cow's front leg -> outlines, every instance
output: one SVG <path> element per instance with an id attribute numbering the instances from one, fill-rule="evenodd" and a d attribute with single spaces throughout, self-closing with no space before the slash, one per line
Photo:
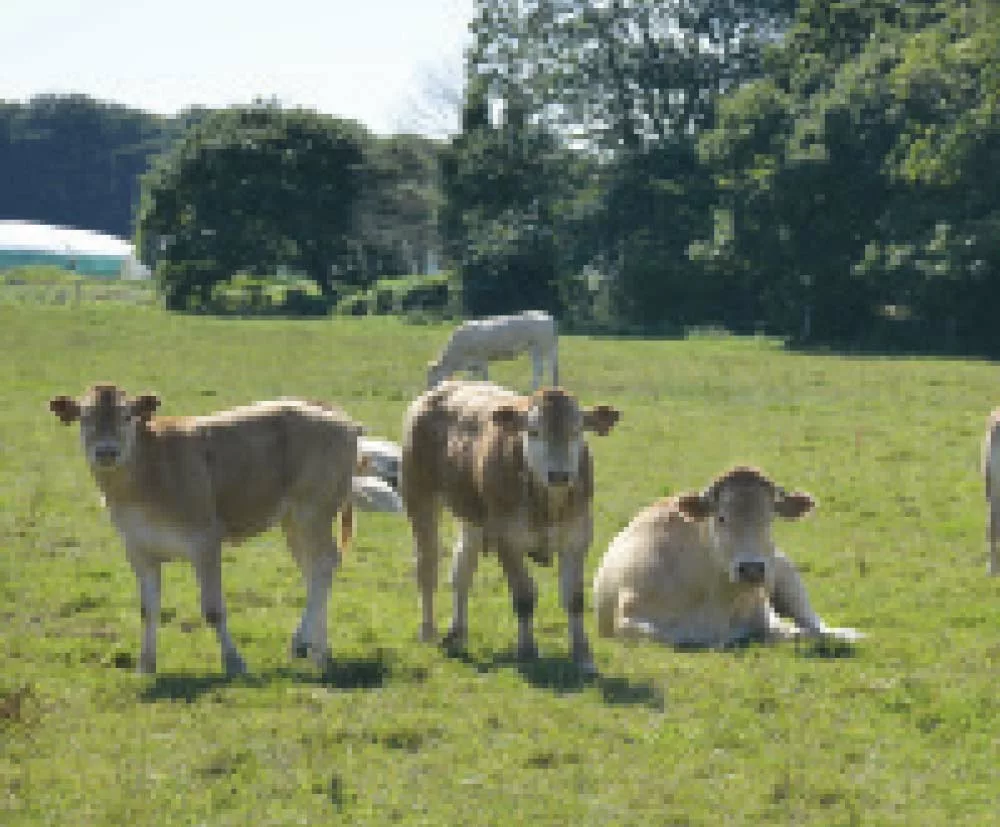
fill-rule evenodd
<path id="1" fill-rule="evenodd" d="M 570 649 L 573 660 L 583 671 L 591 673 L 595 671 L 592 655 L 583 624 L 584 601 L 583 582 L 583 563 L 587 545 L 580 545 L 576 543 L 561 546 L 559 566 L 560 596 L 562 605 L 567 613 Z"/>
<path id="2" fill-rule="evenodd" d="M 529 660 L 537 657 L 537 648 L 534 637 L 533 626 L 533 619 L 537 596 L 535 585 L 526 568 L 523 550 L 501 542 L 499 549 L 500 561 L 507 579 L 513 607 L 518 623 L 518 642 L 517 647 L 518 659 Z"/>
<path id="3" fill-rule="evenodd" d="M 461 522 L 459 529 L 459 535 L 455 542 L 452 561 L 451 578 L 453 593 L 453 615 L 450 627 L 444 639 L 444 643 L 448 648 L 460 650 L 466 646 L 468 631 L 468 603 L 471 584 L 477 565 L 483 541 L 483 529 Z"/>
<path id="4" fill-rule="evenodd" d="M 537 390 L 540 386 L 543 380 L 544 374 L 544 359 L 541 347 L 536 345 L 532 349 L 531 353 L 532 361 L 532 369 L 533 373 L 532 386 L 533 390 Z"/>
<path id="5" fill-rule="evenodd" d="M 864 634 L 854 629 L 846 628 L 828 627 L 812 608 L 802 579 L 796 567 L 784 554 L 777 552 L 774 557 L 774 582 L 771 595 L 771 601 L 777 614 L 793 619 L 804 634 L 820 637 L 831 637 L 848 642 L 863 638 Z"/>
<path id="6" fill-rule="evenodd" d="M 207 623 L 214 628 L 219 642 L 222 666 L 227 675 L 233 676 L 246 672 L 246 666 L 235 645 L 228 631 L 225 605 L 222 593 L 221 564 L 221 542 L 205 542 L 198 545 L 194 555 L 194 565 L 201 595 L 201 607 L 203 616 Z"/>
<path id="7" fill-rule="evenodd" d="M 157 629 L 161 603 L 161 563 L 135 549 L 128 549 L 128 557 L 136 576 L 139 594 L 142 625 L 142 635 L 141 648 L 137 671 L 141 674 L 154 674 L 156 670 Z"/>

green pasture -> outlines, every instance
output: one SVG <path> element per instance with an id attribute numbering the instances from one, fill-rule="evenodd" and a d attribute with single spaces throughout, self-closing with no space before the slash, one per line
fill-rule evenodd
<path id="1" fill-rule="evenodd" d="M 820 504 L 813 516 L 777 527 L 778 543 L 799 564 L 817 609 L 830 624 L 859 627 L 870 636 L 852 651 L 786 646 L 694 653 L 592 638 L 600 675 L 585 679 L 567 661 L 566 625 L 552 569 L 537 569 L 539 661 L 521 665 L 512 657 L 516 628 L 500 567 L 484 559 L 472 593 L 469 652 L 458 658 L 416 641 L 418 608 L 407 523 L 391 515 L 358 515 L 355 542 L 335 580 L 329 613 L 335 663 L 325 675 L 287 655 L 290 636 L 304 603 L 304 587 L 277 531 L 225 552 L 224 579 L 232 630 L 251 672 L 230 682 L 221 675 L 215 637 L 200 619 L 192 571 L 178 562 L 165 568 L 158 676 L 136 676 L 140 623 L 135 581 L 84 464 L 76 429 L 63 427 L 47 410 L 47 399 L 103 379 L 161 394 L 164 413 L 201 413 L 252 400 L 291 394 L 336 401 L 377 435 L 399 439 L 403 408 L 421 389 L 427 362 L 448 336 L 447 325 L 412 325 L 387 317 L 301 321 L 213 319 L 112 302 L 57 306 L 3 301 L 0 307 L 0 824 L 159 825 L 423 824 L 428 825 L 989 825 L 1000 811 L 1000 579 L 987 578 L 979 449 L 986 413 L 1000 401 L 1000 368 L 984 362 L 793 353 L 772 340 L 706 336 L 670 341 L 562 338 L 561 378 L 586 403 L 613 402 L 624 416 L 610 436 L 590 439 L 596 462 L 595 541 L 587 563 L 592 573 L 611 538 L 639 508 L 666 493 L 702 486 L 732 463 L 756 463 L 785 487 L 809 490 Z M 499 379 L 524 387 L 531 376 L 526 359 L 496 369 Z M 451 607 L 444 562 L 439 610 L 442 631 Z"/>

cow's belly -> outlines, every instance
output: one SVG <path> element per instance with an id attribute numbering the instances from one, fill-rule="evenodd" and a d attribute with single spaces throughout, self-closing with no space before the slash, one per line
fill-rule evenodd
<path id="1" fill-rule="evenodd" d="M 590 535 L 589 525 L 582 516 L 569 521 L 539 525 L 535 523 L 525 514 L 517 514 L 494 521 L 486 527 L 485 546 L 491 550 L 496 543 L 501 543 L 507 547 L 529 556 L 537 562 L 548 566 L 556 556 L 569 550 L 576 550 L 585 553 L 589 545 Z"/>
<path id="2" fill-rule="evenodd" d="M 110 508 L 112 522 L 122 537 L 127 547 L 161 560 L 184 559 L 192 559 L 193 549 L 197 547 L 201 538 L 201 532 L 179 523 L 175 523 L 160 515 L 154 515 L 140 506 Z"/>

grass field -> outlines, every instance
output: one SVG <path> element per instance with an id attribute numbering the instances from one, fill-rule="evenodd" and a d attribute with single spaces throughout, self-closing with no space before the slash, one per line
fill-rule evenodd
<path id="1" fill-rule="evenodd" d="M 215 637 L 200 620 L 192 570 L 179 562 L 165 568 L 158 676 L 136 677 L 140 619 L 134 579 L 84 465 L 76 429 L 63 428 L 47 410 L 47 399 L 104 378 L 162 395 L 164 413 L 195 413 L 286 393 L 335 400 L 378 435 L 399 439 L 401 414 L 449 329 L 378 318 L 298 322 L 221 320 L 111 304 L 70 307 L 0 306 L 0 760 L 0 823 L 7 825 L 309 824 L 988 825 L 1000 808 L 1000 580 L 985 576 L 984 500 L 977 459 L 985 415 L 1000 399 L 1000 369 L 986 362 L 795 355 L 769 340 L 702 336 L 681 341 L 562 340 L 561 376 L 585 403 L 614 402 L 625 416 L 608 438 L 591 440 L 596 464 L 595 543 L 587 563 L 592 573 L 612 536 L 647 502 L 665 493 L 701 486 L 734 461 L 759 464 L 784 486 L 808 489 L 820 502 L 814 516 L 777 528 L 779 543 L 800 565 L 815 605 L 829 623 L 859 627 L 870 635 L 854 651 L 833 657 L 809 646 L 754 647 L 728 652 L 684 652 L 592 638 L 600 675 L 583 679 L 566 661 L 566 628 L 552 569 L 535 570 L 541 597 L 536 619 L 541 658 L 521 666 L 512 657 L 516 628 L 499 566 L 484 559 L 472 593 L 469 656 L 455 659 L 416 641 L 418 612 L 407 524 L 393 515 L 359 515 L 356 541 L 334 583 L 329 616 L 336 665 L 324 676 L 286 654 L 305 593 L 278 532 L 225 552 L 224 577 L 232 630 L 252 673 L 229 682 L 220 675 Z M 524 360 L 496 371 L 501 380 L 525 382 L 531 371 Z M 447 585 L 442 581 L 441 624 L 451 609 Z"/>

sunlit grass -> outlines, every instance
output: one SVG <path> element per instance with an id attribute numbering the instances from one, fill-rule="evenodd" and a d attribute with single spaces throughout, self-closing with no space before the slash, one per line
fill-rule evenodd
<path id="1" fill-rule="evenodd" d="M 984 501 L 976 462 L 985 414 L 999 399 L 997 367 L 983 362 L 792 355 L 770 340 L 703 337 L 687 341 L 561 340 L 561 377 L 586 403 L 613 402 L 625 415 L 611 436 L 591 439 L 596 465 L 595 541 L 587 565 L 592 573 L 611 537 L 645 504 L 664 493 L 700 486 L 733 462 L 757 463 L 783 485 L 809 490 L 820 502 L 812 518 L 778 528 L 780 545 L 800 564 L 814 603 L 828 622 L 859 627 L 870 635 L 853 653 L 833 658 L 807 646 L 692 653 L 593 639 L 600 677 L 584 680 L 566 662 L 566 630 L 552 569 L 538 569 L 540 661 L 520 666 L 511 658 L 515 627 L 503 578 L 493 560 L 483 561 L 472 593 L 469 656 L 455 659 L 416 641 L 417 604 L 406 521 L 386 515 L 359 515 L 356 542 L 335 581 L 329 616 L 336 666 L 325 676 L 287 656 L 289 638 L 305 598 L 300 579 L 276 531 L 225 553 L 224 577 L 233 631 L 252 673 L 231 683 L 220 676 L 215 638 L 199 619 L 193 573 L 181 563 L 166 567 L 158 677 L 134 676 L 140 626 L 134 580 L 85 468 L 76 433 L 47 412 L 47 399 L 102 379 L 161 394 L 164 413 L 194 413 L 286 394 L 335 400 L 378 435 L 399 439 L 402 410 L 421 389 L 425 365 L 448 336 L 445 326 L 412 326 L 387 318 L 304 321 L 238 321 L 168 315 L 155 309 L 84 305 L 78 309 L 0 306 L 0 665 L 0 823 L 131 824 L 900 824 L 990 824 L 1000 796 L 999 581 L 985 576 Z M 499 379 L 525 385 L 531 370 L 524 359 L 496 370 Z M 441 622 L 451 607 L 442 576 Z"/>

